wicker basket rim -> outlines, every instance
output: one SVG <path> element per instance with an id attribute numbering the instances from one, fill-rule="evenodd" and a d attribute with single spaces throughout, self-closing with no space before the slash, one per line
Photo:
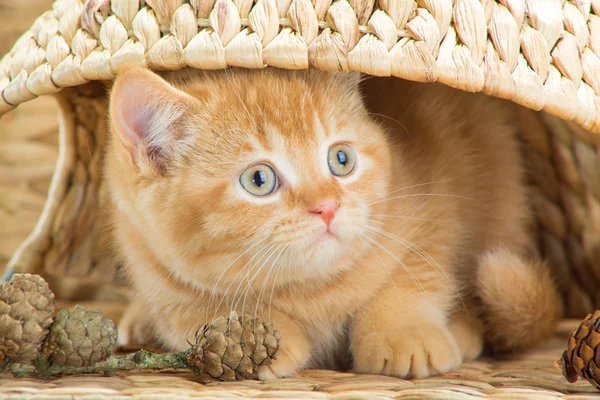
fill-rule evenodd
<path id="1" fill-rule="evenodd" d="M 113 79 L 123 65 L 140 65 L 156 70 L 175 70 L 187 67 L 202 69 L 221 69 L 229 67 L 262 68 L 269 66 L 290 69 L 316 68 L 333 71 L 355 71 L 378 76 L 394 76 L 416 81 L 439 82 L 459 89 L 507 99 L 534 110 L 543 110 L 600 134 L 600 5 L 600 1 L 567 2 L 563 0 L 440 0 L 418 1 L 367 0 L 205 0 L 57 0 L 51 10 L 42 14 L 0 62 L 0 115 L 31 99 L 92 81 Z"/>

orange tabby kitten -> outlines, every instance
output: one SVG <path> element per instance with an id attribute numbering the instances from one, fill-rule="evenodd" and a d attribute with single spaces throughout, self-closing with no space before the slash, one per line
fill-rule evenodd
<path id="1" fill-rule="evenodd" d="M 338 74 L 315 71 L 247 70 L 165 73 L 163 78 L 142 68 L 126 70 L 115 82 L 110 101 L 111 140 L 107 149 L 105 171 L 112 204 L 112 234 L 138 296 L 120 326 L 121 343 L 147 339 L 151 331 L 168 350 L 185 349 L 200 325 L 232 310 L 258 315 L 272 322 L 281 335 L 281 354 L 271 366 L 260 368 L 260 379 L 288 376 L 308 367 L 345 366 L 333 361 L 351 357 L 354 371 L 416 378 L 447 372 L 478 356 L 485 342 L 495 351 L 520 350 L 549 336 L 560 311 L 559 298 L 545 266 L 537 260 L 529 229 L 530 215 L 510 104 L 438 85 L 377 78 L 365 81 L 362 99 L 358 74 Z"/>

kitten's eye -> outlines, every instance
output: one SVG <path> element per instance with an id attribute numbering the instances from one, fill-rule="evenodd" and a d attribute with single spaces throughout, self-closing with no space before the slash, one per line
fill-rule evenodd
<path id="1" fill-rule="evenodd" d="M 265 196 L 274 192 L 277 187 L 278 181 L 277 176 L 272 168 L 265 164 L 257 164 L 244 171 L 240 177 L 240 183 L 245 190 L 254 195 L 259 196 Z"/>
<path id="2" fill-rule="evenodd" d="M 330 148 L 328 156 L 328 162 L 329 168 L 332 174 L 336 176 L 344 176 L 348 175 L 353 171 L 355 164 L 356 159 L 355 154 L 352 148 L 345 144 L 337 144 Z"/>

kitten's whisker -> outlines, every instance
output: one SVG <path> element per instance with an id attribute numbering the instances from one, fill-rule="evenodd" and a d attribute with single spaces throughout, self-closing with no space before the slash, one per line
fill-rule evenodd
<path id="1" fill-rule="evenodd" d="M 247 284 L 239 299 L 235 303 L 233 309 L 237 308 L 239 301 L 242 300 L 242 305 L 241 312 L 243 316 L 245 312 L 245 306 L 248 294 L 253 291 L 252 284 L 260 274 L 271 258 L 279 249 L 282 245 L 281 243 L 270 252 L 268 257 L 263 261 L 261 265 L 254 274 L 251 279 L 247 280 Z"/>
<path id="2" fill-rule="evenodd" d="M 292 290 L 292 285 L 291 280 L 292 272 L 293 268 L 294 270 L 295 264 L 290 261 L 294 258 L 288 256 L 289 265 L 288 268 L 288 288 L 291 294 Z"/>
<path id="3" fill-rule="evenodd" d="M 250 285 L 250 273 L 254 271 L 258 266 L 258 271 L 266 263 L 275 250 L 277 244 L 272 244 L 262 256 L 254 263 L 250 267 L 245 270 L 246 274 L 246 282 L 245 286 L 243 290 L 240 294 L 238 299 L 238 292 L 243 286 L 245 280 L 241 279 L 237 286 L 236 290 L 232 298 L 230 307 L 232 311 L 236 310 L 238 304 L 245 296 Z M 243 316 L 243 311 L 239 310 L 242 314 Z"/>
<path id="4" fill-rule="evenodd" d="M 393 240 L 414 252 L 425 261 L 436 271 L 441 275 L 443 280 L 445 281 L 458 297 L 467 313 L 468 312 L 462 296 L 442 267 L 430 254 L 415 243 L 400 238 L 390 233 L 375 227 L 366 226 L 367 229 L 379 235 Z"/>
<path id="5" fill-rule="evenodd" d="M 449 278 L 439 263 L 423 249 L 417 245 L 405 239 L 399 238 L 399 237 L 381 229 L 374 227 L 369 226 L 366 228 L 375 233 L 393 240 L 419 255 L 423 260 L 428 262 L 431 266 L 439 270 L 440 273 L 443 274 L 444 279 L 451 285 L 452 284 Z"/>
<path id="6" fill-rule="evenodd" d="M 434 194 L 424 193 L 422 194 L 409 194 L 380 200 L 367 204 L 368 207 L 375 204 L 382 203 L 388 201 L 406 198 L 415 197 L 444 197 L 453 198 L 472 201 L 480 204 L 484 206 L 491 212 L 492 212 L 491 208 L 485 203 L 476 199 L 462 196 L 445 194 Z"/>
<path id="7" fill-rule="evenodd" d="M 264 242 L 267 238 L 260 240 L 245 250 L 229 263 L 223 270 L 212 287 L 209 298 L 208 303 L 206 306 L 206 317 L 207 319 L 206 323 L 209 323 L 208 318 L 210 307 L 216 295 L 217 289 L 221 280 L 233 265 L 241 258 L 251 250 L 260 244 Z M 215 310 L 215 316 L 221 303 L 227 296 L 229 290 L 235 281 L 235 277 L 234 279 L 225 290 L 226 291 L 222 294 L 221 301 Z M 236 276 L 240 274 L 248 264 L 250 262 L 266 247 L 263 247 L 260 251 L 256 252 L 241 269 Z"/>
<path id="8" fill-rule="evenodd" d="M 268 311 L 268 320 L 267 320 L 270 324 L 271 318 L 271 308 L 275 287 L 277 282 L 277 278 L 279 273 L 283 268 L 283 264 L 281 264 L 277 270 L 274 278 L 270 297 Z M 290 247 L 286 247 L 284 257 L 281 258 L 284 260 L 288 259 L 288 269 L 289 267 L 289 259 L 288 255 L 289 253 Z"/>
<path id="9" fill-rule="evenodd" d="M 185 257 L 193 247 L 194 246 L 190 245 L 194 243 L 190 242 L 190 244 L 188 244 L 187 248 L 183 253 L 178 263 L 177 264 L 176 268 L 170 271 L 169 272 L 169 276 L 173 276 L 172 275 L 176 270 L 180 270 L 181 267 L 184 261 Z"/>
<path id="10" fill-rule="evenodd" d="M 185 257 L 194 246 L 193 247 L 193 242 L 189 242 L 186 249 L 185 250 L 177 263 L 175 268 L 171 269 L 167 269 L 167 276 L 169 279 L 173 279 L 177 280 L 179 278 L 174 277 L 176 271 L 180 270 L 183 264 Z"/>
<path id="11" fill-rule="evenodd" d="M 277 272 L 280 269 L 277 266 L 280 258 L 284 251 L 287 251 L 288 247 L 287 248 L 283 242 L 278 248 L 279 251 L 276 257 L 268 271 L 260 290 L 257 299 L 254 314 L 255 322 L 258 315 L 259 307 L 263 306 L 263 302 L 262 298 L 264 294 L 264 290 L 267 288 L 268 283 L 272 276 L 272 271 L 277 268 Z M 261 318 L 264 319 L 264 307 L 261 311 Z M 273 287 L 274 287 L 276 283 L 276 275 L 274 276 Z"/>
<path id="12" fill-rule="evenodd" d="M 256 319 L 258 312 L 259 305 L 262 303 L 261 302 L 262 297 L 270 279 L 272 271 L 276 268 L 278 261 L 280 257 L 286 248 L 283 243 L 278 247 L 279 251 L 270 268 L 269 269 L 259 292 L 257 300 L 255 307 L 255 312 L 254 314 Z M 274 284 L 275 286 L 275 281 Z"/>
<path id="13" fill-rule="evenodd" d="M 329 80 L 325 91 L 324 92 L 324 98 L 328 98 L 329 94 L 329 92 L 331 89 L 331 84 L 333 83 L 336 78 L 334 74 L 332 74 Z"/>
<path id="14" fill-rule="evenodd" d="M 273 264 L 273 266 L 269 269 L 267 278 L 264 283 L 259 294 L 259 298 L 255 308 L 255 319 L 258 314 L 258 309 L 259 305 L 263 306 L 264 299 L 263 295 L 267 293 L 265 290 L 268 286 L 268 283 L 273 276 L 272 293 L 273 294 L 277 282 L 276 280 L 279 272 L 282 266 L 279 263 L 279 259 L 284 252 L 287 252 L 288 248 L 286 247 L 281 250 Z M 263 319 L 265 311 L 263 307 L 262 314 Z M 275 270 L 275 275 L 271 275 L 273 270 Z M 270 314 L 270 308 L 269 311 Z"/>
<path id="15" fill-rule="evenodd" d="M 341 101 L 348 98 L 348 95 L 352 92 L 356 90 L 356 88 L 355 87 L 351 87 L 346 89 L 342 96 L 340 96 L 336 103 L 334 105 L 327 119 L 331 119 L 332 115 L 337 111 L 337 108 Z"/>
<path id="16" fill-rule="evenodd" d="M 359 234 L 359 238 L 363 243 L 367 244 L 379 260 L 389 276 L 390 280 L 391 280 L 394 287 L 397 288 L 396 284 L 392 276 L 392 275 L 385 265 L 384 261 L 382 259 L 376 251 L 371 244 L 366 241 L 363 234 Z"/>
<path id="17" fill-rule="evenodd" d="M 396 255 L 392 253 L 385 247 L 374 240 L 365 235 L 363 235 L 364 238 L 375 245 L 381 249 L 397 261 L 404 269 L 420 291 L 423 293 L 427 293 L 427 292 L 418 279 L 406 265 L 403 261 L 399 259 Z"/>
<path id="18" fill-rule="evenodd" d="M 218 278 L 211 291 L 211 295 L 210 295 L 206 310 L 207 311 L 206 316 L 208 317 L 209 310 L 213 300 L 216 293 L 217 287 L 221 280 L 227 272 L 238 260 L 255 247 L 266 240 L 268 239 L 266 238 L 255 243 L 239 255 L 226 267 L 225 267 L 223 271 Z M 228 291 L 229 287 L 228 287 L 222 297 L 225 298 Z M 206 323 L 209 323 L 208 318 Z"/>
<path id="19" fill-rule="evenodd" d="M 238 272 L 232 280 L 226 289 L 215 309 L 215 318 L 222 303 L 227 300 L 227 294 L 231 288 L 246 269 L 253 261 L 257 256 L 265 251 L 265 253 L 261 256 L 261 260 L 265 255 L 274 245 L 274 243 L 271 247 L 267 247 L 270 245 L 266 245 L 254 254 Z M 238 285 L 238 289 L 236 289 L 236 293 L 233 298 L 232 303 L 235 298 L 235 295 L 237 295 L 237 290 L 240 290 Z"/>
<path id="20" fill-rule="evenodd" d="M 230 128 L 232 129 L 228 129 L 221 132 L 219 134 L 216 141 L 215 142 L 215 147 L 217 147 L 221 139 L 226 133 L 233 132 L 241 133 L 243 135 L 247 134 L 247 132 L 245 132 L 238 128 Z"/>
<path id="21" fill-rule="evenodd" d="M 438 183 L 441 183 L 453 181 L 462 178 L 449 178 L 445 179 L 442 179 L 423 183 L 410 185 L 408 186 L 403 186 L 399 188 L 394 189 L 390 191 L 384 196 L 380 196 L 379 198 L 383 197 L 388 196 L 399 191 L 430 185 Z"/>
<path id="22" fill-rule="evenodd" d="M 403 128 L 410 138 L 412 141 L 413 137 L 411 133 L 410 133 L 406 126 L 399 121 L 389 116 L 382 114 L 370 112 L 366 112 L 368 113 L 363 113 L 364 115 L 373 116 L 377 116 L 385 118 L 392 121 L 396 123 L 402 128 Z"/>
<path id="23" fill-rule="evenodd" d="M 250 121 L 255 127 L 257 130 L 257 132 L 260 132 L 261 130 L 257 123 L 251 115 L 248 108 L 242 99 L 230 75 L 228 70 L 225 70 L 225 74 L 229 77 L 229 81 L 230 85 L 237 97 L 245 111 Z"/>
<path id="24" fill-rule="evenodd" d="M 361 73 L 359 81 L 359 85 L 360 84 L 368 80 L 375 78 L 377 76 L 372 75 L 364 74 Z"/>
<path id="25" fill-rule="evenodd" d="M 264 246 L 251 257 L 235 276 L 226 289 L 215 309 L 213 316 L 213 319 L 216 318 L 219 311 L 223 302 L 227 302 L 228 296 L 229 291 L 248 266 L 252 263 L 255 258 L 264 251 L 268 251 L 267 246 Z"/>
<path id="26" fill-rule="evenodd" d="M 385 214 L 371 214 L 371 216 L 376 217 L 384 218 L 401 219 L 422 220 L 420 221 L 442 221 L 446 219 L 429 218 L 425 218 L 408 216 L 403 215 Z M 370 222 L 376 222 L 382 224 L 384 224 L 379 221 L 375 221 L 373 220 Z"/>
<path id="27" fill-rule="evenodd" d="M 464 309 L 469 317 L 469 312 L 467 308 L 463 298 L 460 292 L 454 284 L 453 284 L 451 279 L 436 260 L 425 250 L 415 243 L 410 241 L 407 241 L 408 244 L 424 254 L 428 258 L 438 266 L 439 271 L 442 275 L 446 281 L 458 297 Z"/>

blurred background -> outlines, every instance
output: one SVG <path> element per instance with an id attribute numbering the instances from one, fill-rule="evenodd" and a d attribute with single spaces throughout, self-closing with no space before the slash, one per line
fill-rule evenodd
<path id="1" fill-rule="evenodd" d="M 44 204 L 48 188 L 58 153 L 57 140 L 57 111 L 54 99 L 50 97 L 43 97 L 24 104 L 0 118 L 0 270 L 3 270 L 12 253 L 33 229 Z M 0 0 L 0 58 L 8 53 L 19 36 L 30 27 L 36 18 L 51 7 L 53 0 Z"/>

